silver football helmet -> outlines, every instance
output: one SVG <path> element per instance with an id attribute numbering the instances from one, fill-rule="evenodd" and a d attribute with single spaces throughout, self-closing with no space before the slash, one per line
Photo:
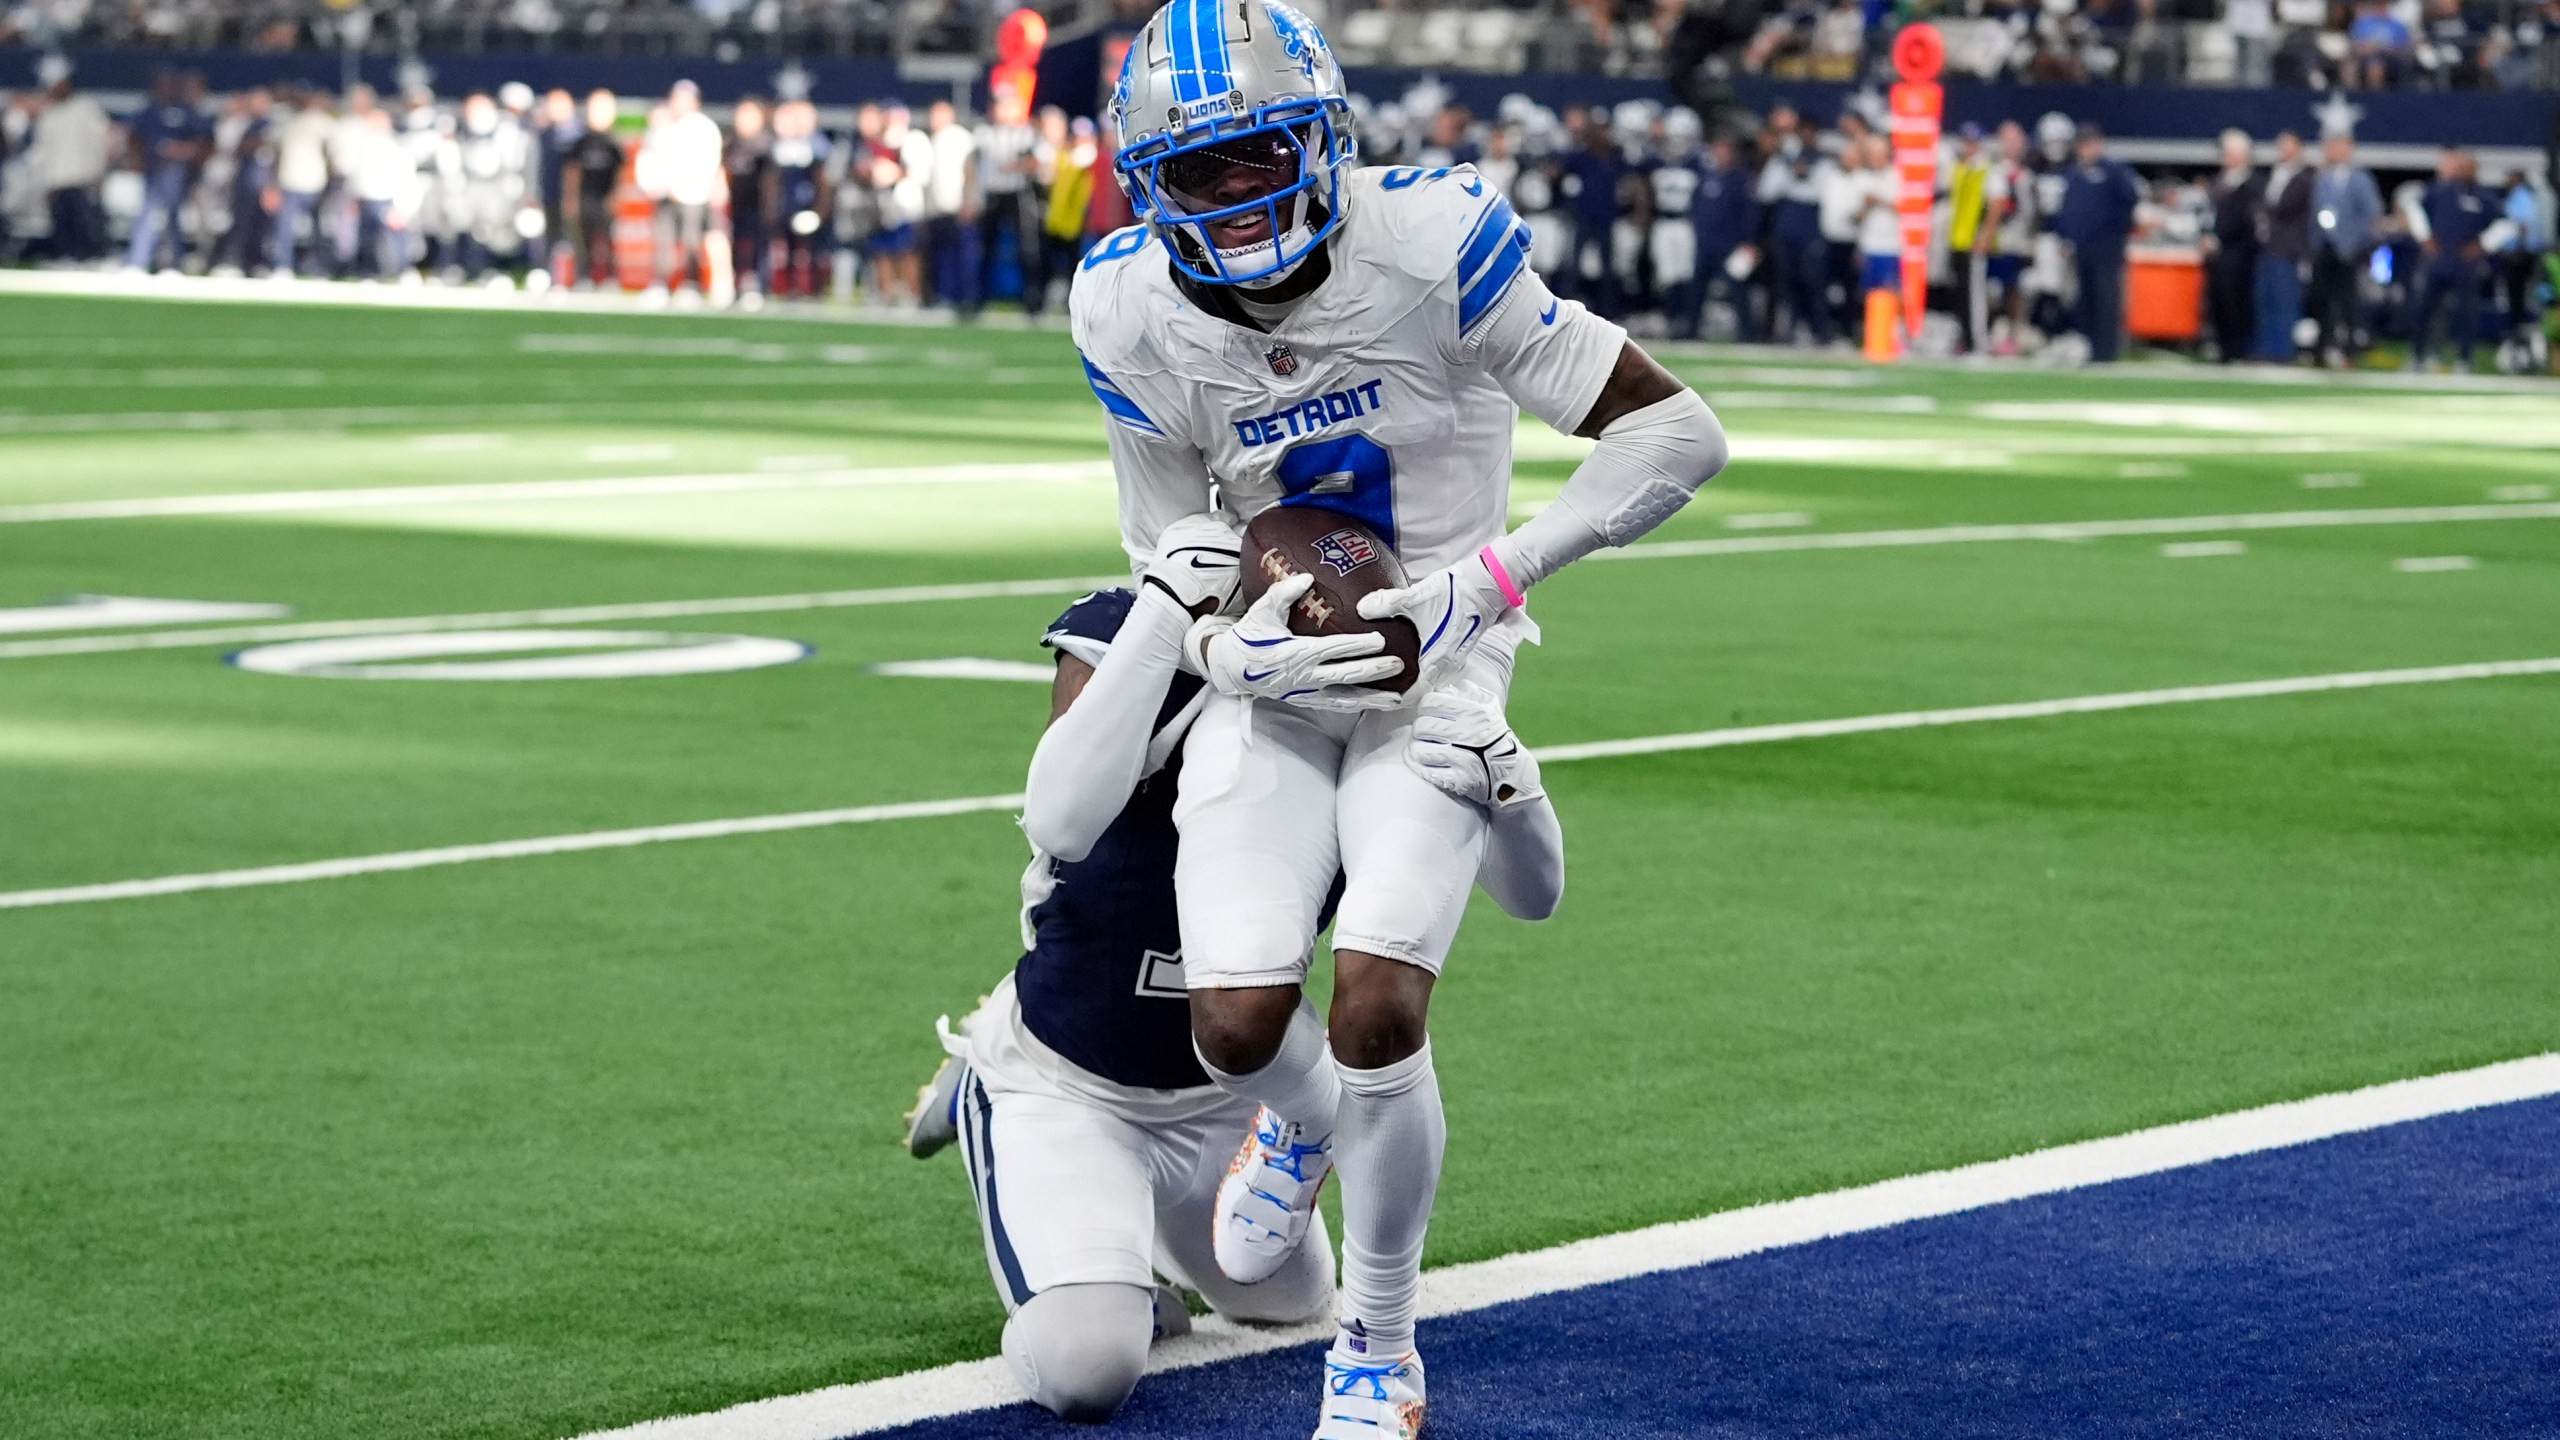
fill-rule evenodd
<path id="1" fill-rule="evenodd" d="M 1171 0 L 1131 43 L 1112 102 L 1121 141 L 1114 168 L 1140 222 L 1167 248 L 1180 272 L 1201 283 L 1243 285 L 1274 280 L 1297 266 L 1343 223 L 1347 172 L 1358 162 L 1352 119 L 1339 67 L 1317 26 L 1281 0 Z"/>

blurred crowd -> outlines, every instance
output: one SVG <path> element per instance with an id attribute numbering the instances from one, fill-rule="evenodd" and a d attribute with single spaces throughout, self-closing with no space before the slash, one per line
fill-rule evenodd
<path id="1" fill-rule="evenodd" d="M 975 118 L 949 104 L 863 103 L 827 122 L 809 101 L 742 97 L 716 119 L 689 81 L 650 102 L 509 87 L 460 97 L 250 90 L 209 106 L 197 81 L 167 74 L 141 109 L 114 117 L 61 74 L 43 93 L 13 97 L 0 119 L 0 253 L 51 263 L 299 277 L 620 289 L 681 306 L 818 296 L 964 313 L 1011 301 L 1036 317 L 1060 303 L 1083 251 L 1129 221 L 1106 123 L 1011 101 Z M 2482 177 L 2469 154 L 2447 151 L 2435 176 L 2383 190 L 2347 137 L 2224 135 L 2219 169 L 2141 174 L 2111 156 L 2097 128 L 2052 114 L 1945 137 L 1927 261 L 1929 309 L 1910 330 L 1923 350 L 2111 361 L 2124 342 L 2131 270 L 2150 246 L 2205 270 L 2186 320 L 2218 358 L 2353 364 L 2377 336 L 2412 340 L 2420 361 L 2536 336 L 2552 307 L 2554 195 L 2541 174 Z M 1853 103 L 1822 125 L 1786 106 L 1710 125 L 1692 110 L 1645 101 L 1552 110 L 1518 94 L 1479 118 L 1429 81 L 1386 103 L 1352 99 L 1365 160 L 1423 167 L 1471 164 L 1509 197 L 1533 233 L 1532 263 L 1556 289 L 1645 335 L 1829 346 L 1855 342 L 1876 294 L 1902 292 L 1901 182 L 1882 117 Z"/>
<path id="2" fill-rule="evenodd" d="M 1948 38 L 1948 71 L 1953 77 L 2057 83 L 2276 85 L 2317 88 L 2560 89 L 2560 0 L 1421 0 L 1311 0 L 1305 9 L 1332 33 L 1348 63 L 1500 70 L 1597 68 L 1624 74 L 1762 73 L 1782 78 L 1853 81 L 1882 77 L 1893 32 L 1915 18 L 1937 23 Z M 0 45 L 410 51 L 575 50 L 609 54 L 868 56 L 977 50 L 1010 0 L 437 0 L 383 7 L 333 5 L 327 0 L 0 0 Z M 1145 0 L 1040 0 L 1053 24 L 1144 19 Z"/>
<path id="3" fill-rule="evenodd" d="M 1675 73 L 1693 64 L 1791 78 L 1848 81 L 1888 78 L 1891 37 L 1904 22 L 1929 19 L 1946 38 L 1949 77 L 2048 84 L 2226 85 L 2364 89 L 2513 90 L 2560 88 L 2560 0 L 1660 0 L 1649 14 L 1631 18 L 1611 0 L 1585 0 L 1599 33 L 1624 46 L 1630 23 Z"/>

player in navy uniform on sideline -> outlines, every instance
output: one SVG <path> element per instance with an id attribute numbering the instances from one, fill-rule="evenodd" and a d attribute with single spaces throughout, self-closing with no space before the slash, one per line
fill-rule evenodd
<path id="1" fill-rule="evenodd" d="M 1143 1370 L 1150 1340 L 1189 1329 L 1188 1313 L 1157 1275 L 1198 1292 L 1221 1314 L 1246 1321 L 1297 1322 L 1322 1314 L 1333 1300 L 1333 1257 L 1319 1216 L 1271 1276 L 1251 1285 L 1225 1278 L 1211 1251 L 1217 1189 L 1258 1107 L 1213 1085 L 1192 1048 L 1175 897 L 1173 803 L 1185 734 L 1209 697 L 1201 679 L 1178 668 L 1182 640 L 1196 617 L 1223 609 L 1236 590 L 1236 531 L 1207 514 L 1170 524 L 1138 590 L 1103 590 L 1077 600 L 1042 636 L 1058 657 L 1051 724 L 1032 760 L 1023 824 L 1036 852 L 1023 883 L 1026 954 L 956 1034 L 942 1030 L 950 1056 L 909 1117 L 908 1147 L 920 1157 L 962 1143 L 992 1275 L 1010 1314 L 1002 1350 L 1033 1399 L 1067 1419 L 1103 1419 L 1119 1407 Z M 1482 883 L 1510 913 L 1535 920 L 1553 912 L 1562 890 L 1561 834 L 1530 760 L 1498 716 L 1458 692 L 1429 698 L 1408 761 L 1431 783 L 1494 812 Z"/>

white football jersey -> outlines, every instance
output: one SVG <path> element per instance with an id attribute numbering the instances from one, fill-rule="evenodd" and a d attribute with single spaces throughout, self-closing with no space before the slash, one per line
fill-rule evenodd
<path id="1" fill-rule="evenodd" d="M 1165 523 L 1219 504 L 1241 523 L 1273 504 L 1313 504 L 1359 518 L 1388 542 L 1415 579 L 1473 553 L 1507 529 L 1512 435 L 1521 407 L 1567 433 L 1580 424 L 1601 392 L 1625 344 L 1624 330 L 1550 294 L 1526 262 L 1530 232 L 1505 199 L 1470 167 L 1366 167 L 1347 178 L 1345 223 L 1328 242 L 1331 274 L 1267 332 L 1203 309 L 1175 280 L 1164 249 L 1135 226 L 1106 237 L 1085 257 L 1071 293 L 1073 332 L 1089 382 L 1108 416 L 1124 545 L 1142 570 Z"/>

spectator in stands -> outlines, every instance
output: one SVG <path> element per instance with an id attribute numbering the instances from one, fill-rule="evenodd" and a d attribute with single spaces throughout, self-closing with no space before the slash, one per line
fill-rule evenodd
<path id="1" fill-rule="evenodd" d="M 531 123 L 538 157 L 538 187 L 543 209 L 545 244 L 541 262 L 547 270 L 556 264 L 555 255 L 565 253 L 573 203 L 567 159 L 583 128 L 575 99 L 566 89 L 555 88 L 545 93 Z"/>
<path id="2" fill-rule="evenodd" d="M 880 201 L 881 227 L 874 241 L 876 283 L 880 297 L 889 304 L 915 307 L 923 300 L 923 271 L 918 252 L 918 232 L 925 217 L 925 194 L 936 156 L 931 139 L 911 125 L 910 111 L 900 102 L 883 106 L 881 135 L 873 148 L 872 183 Z"/>
<path id="3" fill-rule="evenodd" d="M 2427 370 L 2433 345 L 2433 322 L 2438 309 L 2447 310 L 2449 337 L 2458 350 L 2460 369 L 2469 372 L 2479 324 L 2480 298 L 2489 277 L 2483 235 L 2505 215 L 2502 198 L 2477 183 L 2476 160 L 2466 150 L 2451 148 L 2442 155 L 2436 180 L 2428 186 L 2421 201 L 2426 233 L 2422 241 L 2423 262 L 2411 324 L 2411 369 Z"/>
<path id="4" fill-rule="evenodd" d="M 563 156 L 563 180 L 574 238 L 570 241 L 574 282 L 580 290 L 614 282 L 617 274 L 613 245 L 613 197 L 620 184 L 627 155 L 615 132 L 619 114 L 619 100 L 610 90 L 597 89 L 585 101 L 583 123 Z"/>
<path id="5" fill-rule="evenodd" d="M 2251 139 L 2245 132 L 2229 128 L 2220 137 L 2221 168 L 2210 186 L 2211 224 L 2201 244 L 2206 256 L 2207 306 L 2220 363 L 2232 364 L 2254 353 L 2255 287 L 2260 245 L 2259 232 L 2265 205 L 2265 184 L 2254 168 Z"/>
<path id="6" fill-rule="evenodd" d="M 358 118 L 359 132 L 349 149 L 350 193 L 357 207 L 357 226 L 352 252 L 358 272 L 370 263 L 374 279 L 386 281 L 409 274 L 415 214 L 424 197 L 425 184 L 409 148 L 396 132 L 391 114 L 379 107 L 366 109 Z"/>
<path id="7" fill-rule="evenodd" d="M 1859 231 L 1868 196 L 1863 125 L 1844 123 L 1840 143 L 1833 159 L 1820 172 L 1818 194 L 1819 227 L 1823 242 L 1822 292 L 1831 327 L 1855 340 L 1863 326 Z"/>
<path id="8" fill-rule="evenodd" d="M 452 221 L 455 234 L 455 260 L 468 281 L 481 281 L 500 255 L 512 255 L 523 247 L 522 223 L 528 212 L 539 217 L 538 162 L 533 139 L 512 114 L 485 92 L 474 92 L 466 97 L 449 152 L 455 180 Z"/>
<path id="9" fill-rule="evenodd" d="M 832 280 L 836 293 L 849 299 L 858 283 L 876 283 L 876 276 L 867 274 L 882 222 L 879 193 L 872 181 L 878 163 L 883 122 L 881 106 L 867 101 L 855 108 L 854 126 L 834 152 L 828 173 L 835 199 L 835 229 L 838 248 Z"/>
<path id="10" fill-rule="evenodd" d="M 2275 18 L 2273 0 L 2227 0 L 2224 19 L 2234 45 L 2234 83 L 2248 87 L 2263 87 L 2271 82 Z"/>
<path id="11" fill-rule="evenodd" d="M 2091 363 L 2110 363 L 2118 357 L 2124 325 L 2127 250 L 2141 193 L 2131 170 L 2105 154 L 2104 132 L 2094 123 L 2082 122 L 2075 138 L 2075 162 L 2065 173 L 2062 200 L 2050 228 L 2071 247 L 2078 294 L 2073 325 L 2087 341 Z"/>
<path id="12" fill-rule="evenodd" d="M 641 187 L 658 198 L 656 259 L 652 294 L 662 300 L 692 282 L 698 298 L 707 284 L 705 242 L 713 228 L 713 206 L 721 198 L 723 138 L 716 122 L 702 112 L 699 89 L 691 80 L 679 80 L 670 90 L 662 118 L 644 137 L 643 169 L 651 174 Z"/>
<path id="13" fill-rule="evenodd" d="M 126 257 L 127 268 L 149 272 L 159 266 L 163 240 L 167 241 L 173 262 L 183 260 L 186 246 L 179 213 L 198 171 L 212 153 L 213 122 L 188 99 L 185 79 L 174 72 L 162 71 L 154 77 L 150 103 L 127 124 L 130 152 L 135 166 L 144 176 L 143 205 L 135 220 Z"/>
<path id="14" fill-rule="evenodd" d="M 1740 160 L 1738 142 L 1729 134 L 1719 134 L 1709 146 L 1708 161 L 1701 174 L 1692 211 L 1697 237 L 1697 263 L 1701 298 L 1722 293 L 1733 308 L 1738 339 L 1751 341 L 1763 338 L 1748 278 L 1758 262 L 1758 241 L 1763 219 L 1756 193 L 1757 175 Z"/>
<path id="15" fill-rule="evenodd" d="M 2277 136 L 2275 161 L 2265 180 L 2261 213 L 2259 262 L 2256 280 L 2255 356 L 2264 361 L 2289 364 L 2295 357 L 2294 325 L 2303 317 L 2303 276 L 2311 255 L 2313 176 L 2298 135 L 2286 130 Z"/>
<path id="16" fill-rule="evenodd" d="M 50 252 L 57 261 L 84 265 L 99 260 L 106 250 L 106 229 L 100 191 L 111 162 L 113 131 L 107 112 L 94 98 L 76 91 L 67 68 L 48 85 L 43 104 L 35 117 L 26 160 L 37 188 L 44 192 L 51 226 Z"/>
<path id="17" fill-rule="evenodd" d="M 1586 117 L 1578 134 L 1580 145 L 1562 158 L 1560 187 L 1573 223 L 1572 259 L 1567 274 L 1569 292 L 1602 317 L 1616 319 L 1622 307 L 1611 250 L 1612 233 L 1620 212 L 1619 189 L 1625 170 L 1605 112 L 1594 111 Z"/>
<path id="18" fill-rule="evenodd" d="M 774 281 L 776 294 L 812 296 L 821 293 L 820 249 L 832 203 L 829 189 L 834 143 L 820 127 L 816 106 L 804 99 L 788 101 L 777 107 L 773 117 L 773 214 L 782 247 L 781 267 Z"/>
<path id="19" fill-rule="evenodd" d="M 1882 134 L 1868 134 L 1860 145 L 1861 169 L 1855 174 L 1858 190 L 1857 247 L 1860 270 L 1857 294 L 1862 307 L 1868 295 L 1881 291 L 1898 295 L 1901 287 L 1902 239 L 1899 209 L 1900 177 L 1893 160 L 1890 141 Z"/>
<path id="20" fill-rule="evenodd" d="M 978 219 L 979 273 L 975 290 L 981 300 L 993 293 L 998 266 L 1009 249 L 1021 280 L 1025 312 L 1037 315 L 1046 284 L 1040 239 L 1046 209 L 1037 184 L 1043 164 L 1041 133 L 1031 122 L 1028 101 L 1020 91 L 1005 87 L 992 95 L 990 117 L 976 128 L 975 145 L 982 202 Z"/>
<path id="21" fill-rule="evenodd" d="M 1772 337 L 1791 343 L 1799 326 L 1805 329 L 1812 344 L 1827 347 L 1832 337 L 1831 310 L 1825 294 L 1829 275 L 1829 245 L 1823 234 L 1821 198 L 1833 163 L 1820 157 L 1802 135 L 1785 132 L 1763 169 L 1756 195 L 1769 212 L 1769 257 L 1772 264 Z"/>
<path id="22" fill-rule="evenodd" d="M 240 276 L 266 263 L 271 247 L 270 233 L 276 202 L 275 177 L 277 161 L 272 92 L 257 86 L 236 96 L 223 128 L 230 132 L 225 146 L 231 165 L 227 186 L 229 223 L 215 249 L 215 271 Z"/>
<path id="23" fill-rule="evenodd" d="M 774 235 L 773 141 L 766 103 L 759 97 L 747 96 L 733 106 L 730 128 L 723 153 L 737 291 L 743 303 L 758 305 L 769 289 Z"/>
<path id="24" fill-rule="evenodd" d="M 2390 0 L 2359 0 L 2354 18 L 2347 30 L 2350 49 L 2347 82 L 2354 88 L 2381 89 L 2394 87 L 2406 72 L 2411 58 L 2413 36 L 2408 26 L 2391 10 Z"/>
<path id="25" fill-rule="evenodd" d="M 2522 332 L 2530 325 L 2534 311 L 2534 298 L 2541 279 L 2542 254 L 2550 249 L 2553 220 L 2548 196 L 2533 185 L 2524 171 L 2513 171 L 2506 177 L 2503 214 L 2511 233 L 2501 250 L 2500 281 L 2506 297 L 2506 316 L 2510 332 Z"/>
<path id="26" fill-rule="evenodd" d="M 1985 148 L 1983 131 L 1979 125 L 1968 121 L 1958 129 L 1954 162 L 1946 168 L 1945 189 L 1948 205 L 1948 256 L 1958 330 L 1957 353 L 1976 353 L 1988 331 L 1987 272 L 1989 258 L 1997 249 L 1997 230 L 1992 218 L 1989 195 L 1992 161 Z"/>
<path id="27" fill-rule="evenodd" d="M 1097 119 L 1097 148 L 1082 246 L 1087 248 L 1104 236 L 1134 223 L 1134 213 L 1126 194 L 1113 176 L 1118 139 L 1117 124 L 1107 111 Z"/>
<path id="28" fill-rule="evenodd" d="M 2323 140 L 2323 164 L 2313 180 L 2310 313 L 2318 324 L 2318 360 L 2327 365 L 2353 365 L 2360 351 L 2357 295 L 2360 278 L 2374 248 L 2384 209 L 2378 185 L 2370 172 L 2354 164 L 2354 141 L 2344 133 L 2332 133 Z"/>
<path id="29" fill-rule="evenodd" d="M 337 125 L 324 92 L 314 89 L 298 93 L 277 134 L 269 275 L 289 279 L 298 273 L 304 232 L 308 228 L 314 253 L 321 247 L 320 205 L 330 180 L 328 148 Z"/>
<path id="30" fill-rule="evenodd" d="M 937 100 L 927 109 L 930 157 L 924 209 L 925 264 L 936 301 L 973 314 L 980 304 L 975 246 L 977 217 L 980 208 L 975 159 L 976 141 L 970 130 L 959 122 L 956 109 L 949 101 Z"/>
<path id="31" fill-rule="evenodd" d="M 1986 286 L 2000 291 L 2000 319 L 1993 322 L 1992 354 L 2005 356 L 2018 354 L 2027 316 L 2026 270 L 2043 228 L 2038 179 L 2033 167 L 2026 129 L 2014 121 L 2006 121 L 1994 133 L 1998 155 L 1985 182 L 1985 207 L 1995 230 L 1995 249 L 1984 262 Z"/>
<path id="32" fill-rule="evenodd" d="M 378 107 L 378 98 L 373 88 L 358 83 L 347 90 L 344 104 L 329 139 L 327 156 L 332 178 L 330 190 L 315 222 L 315 231 L 326 231 L 329 273 L 343 276 L 356 273 L 370 253 L 360 245 L 361 207 L 354 189 L 361 153 L 369 147 L 373 131 L 368 118 Z"/>
<path id="33" fill-rule="evenodd" d="M 1079 116 L 1068 124 L 1066 144 L 1060 149 L 1048 199 L 1043 235 L 1047 273 L 1064 278 L 1072 285 L 1075 267 L 1083 248 L 1085 217 L 1092 202 L 1095 186 L 1114 183 L 1107 177 L 1097 177 L 1095 165 L 1099 145 L 1094 121 Z"/>

